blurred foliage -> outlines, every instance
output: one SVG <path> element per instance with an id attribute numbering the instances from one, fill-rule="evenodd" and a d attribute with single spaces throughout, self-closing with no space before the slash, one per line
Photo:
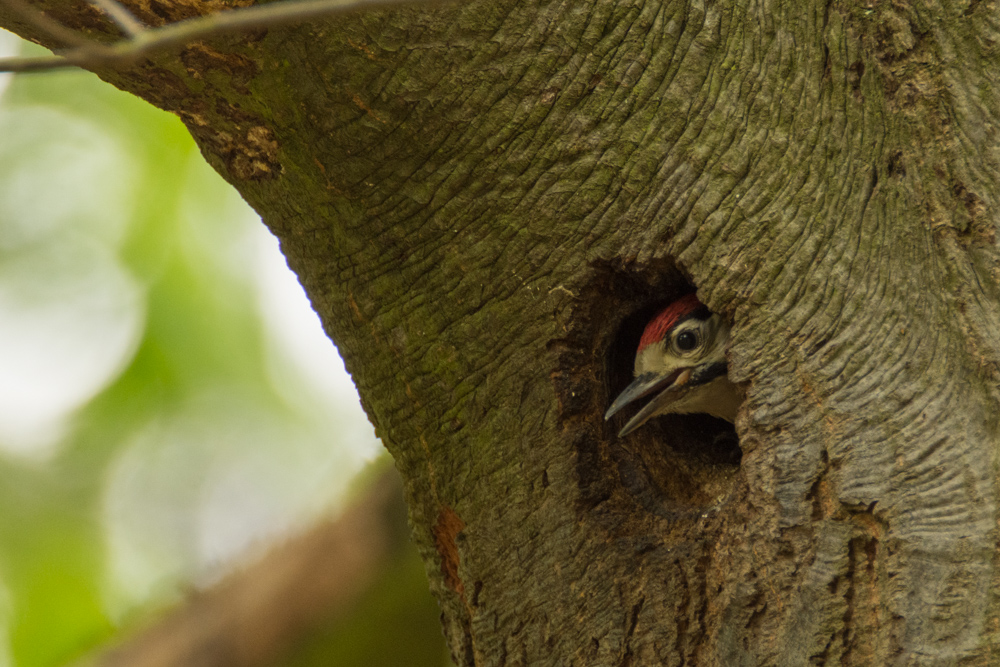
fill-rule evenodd
<path id="1" fill-rule="evenodd" d="M 261 226 L 237 195 L 205 164 L 180 121 L 79 71 L 16 77 L 0 98 L 0 407 L 0 510 L 0 666 L 37 667 L 60 665 L 129 629 L 154 609 L 183 600 L 187 587 L 211 583 L 249 546 L 302 527 L 338 502 L 348 480 L 377 449 L 356 399 L 319 386 L 282 346 L 280 324 L 268 320 L 260 282 Z M 367 627 L 401 647 L 432 632 L 431 653 L 442 655 L 440 631 L 421 568 L 411 549 L 342 630 L 318 631 L 293 664 L 429 664 L 421 661 L 359 662 Z M 339 662 L 330 651 L 351 652 L 354 662 Z"/>

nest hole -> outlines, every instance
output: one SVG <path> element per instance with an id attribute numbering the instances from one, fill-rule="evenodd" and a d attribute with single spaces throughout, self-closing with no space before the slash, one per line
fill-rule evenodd
<path id="1" fill-rule="evenodd" d="M 691 513 L 699 515 L 724 503 L 734 489 L 742 455 L 738 437 L 733 424 L 705 414 L 660 415 L 624 437 L 617 435 L 623 426 L 647 401 L 639 401 L 633 406 L 628 406 L 604 425 L 603 436 L 607 447 L 606 454 L 613 464 L 609 468 L 617 473 L 615 483 L 647 511 L 660 516 L 675 517 Z M 632 381 L 635 352 L 646 324 L 664 307 L 676 299 L 696 291 L 674 266 L 612 271 L 605 292 L 610 301 L 619 304 L 618 311 L 628 314 L 608 333 L 605 376 L 604 409 Z"/>

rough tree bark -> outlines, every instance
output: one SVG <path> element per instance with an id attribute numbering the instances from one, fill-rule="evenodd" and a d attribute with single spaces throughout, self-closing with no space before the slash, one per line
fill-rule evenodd
<path id="1" fill-rule="evenodd" d="M 548 2 L 484 2 L 376 13 L 202 43 L 103 77 L 182 117 L 210 161 L 253 205 L 276 234 L 358 384 L 364 405 L 404 477 L 414 530 L 458 665 L 611 665 L 1000 664 L 997 449 L 1000 440 L 1000 262 L 998 258 L 1000 15 L 996 1 L 859 3 L 824 1 L 568 0 Z M 628 374 L 630 349 L 645 312 L 690 287 L 734 324 L 730 373 L 748 392 L 734 431 L 706 418 L 665 418 L 619 442 L 601 414 Z M 221 2 L 130 0 L 127 4 L 152 25 L 221 6 Z M 83 3 L 49 1 L 49 15 L 98 36 L 113 30 Z M 8 15 L 3 23 L 38 40 L 43 37 Z"/>

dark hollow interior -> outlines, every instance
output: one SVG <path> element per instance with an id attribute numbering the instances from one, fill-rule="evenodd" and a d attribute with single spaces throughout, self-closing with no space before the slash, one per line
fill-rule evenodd
<path id="1" fill-rule="evenodd" d="M 625 408 L 604 425 L 608 454 L 617 472 L 618 481 L 630 496 L 648 511 L 661 516 L 703 512 L 723 504 L 734 486 L 742 454 L 734 426 L 724 420 L 702 414 L 682 415 L 666 415 L 655 417 L 622 439 L 617 435 L 624 425 L 650 398 Z M 632 380 L 635 352 L 646 324 L 664 307 L 676 299 L 694 291 L 693 287 L 676 272 L 638 270 L 615 276 L 609 283 L 608 295 L 620 302 L 633 303 L 631 311 L 621 322 L 607 350 L 605 376 L 607 380 L 605 409 Z M 652 276 L 673 278 L 664 282 Z"/>

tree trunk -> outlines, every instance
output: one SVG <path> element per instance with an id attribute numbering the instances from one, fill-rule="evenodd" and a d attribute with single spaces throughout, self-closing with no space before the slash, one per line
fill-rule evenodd
<path id="1" fill-rule="evenodd" d="M 1000 185 L 1000 23 L 997 1 L 882 3 L 567 0 L 541 3 L 477 2 L 379 12 L 211 41 L 101 76 L 182 117 L 211 163 L 250 201 L 277 236 L 354 377 L 366 408 L 404 478 L 413 526 L 457 665 L 1000 665 L 997 451 L 1000 440 L 1000 268 L 996 239 Z M 665 417 L 621 440 L 601 415 L 628 378 L 636 334 L 652 308 L 693 288 L 710 308 L 731 319 L 730 376 L 747 390 L 734 430 L 708 417 Z M 197 3 L 128 2 L 151 25 L 184 17 Z M 91 9 L 53 1 L 50 15 L 75 27 L 111 31 Z M 40 37 L 8 16 L 4 24 Z"/>

